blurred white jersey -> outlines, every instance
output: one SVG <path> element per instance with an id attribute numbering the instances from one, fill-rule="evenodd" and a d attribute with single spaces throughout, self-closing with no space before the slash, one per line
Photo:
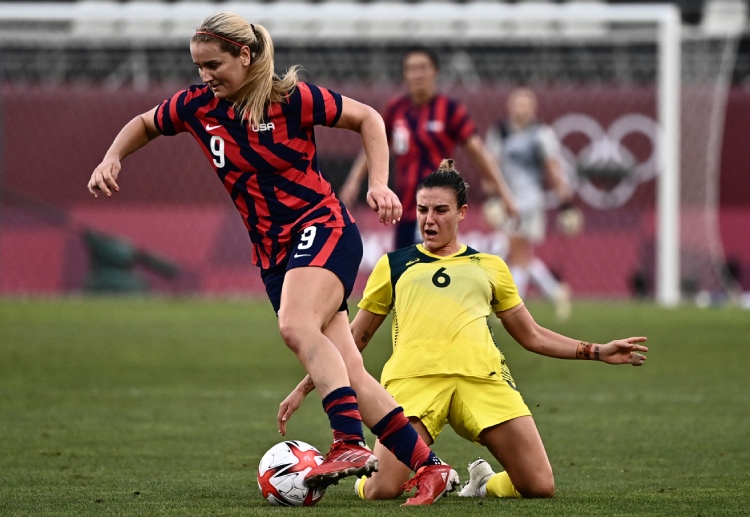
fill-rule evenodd
<path id="1" fill-rule="evenodd" d="M 515 128 L 506 123 L 492 125 L 487 134 L 486 145 L 498 162 L 520 212 L 545 209 L 545 163 L 548 157 L 556 157 L 559 153 L 559 143 L 553 131 L 549 126 L 535 123 L 523 128 Z"/>

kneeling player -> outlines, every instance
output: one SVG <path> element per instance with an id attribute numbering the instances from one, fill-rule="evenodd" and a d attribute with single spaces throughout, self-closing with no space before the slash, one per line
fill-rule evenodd
<path id="1" fill-rule="evenodd" d="M 458 495 L 464 496 L 519 497 L 553 497 L 555 490 L 553 471 L 531 413 L 517 390 L 502 352 L 498 349 L 487 318 L 494 312 L 510 335 L 527 350 L 551 357 L 602 361 L 611 364 L 643 364 L 646 337 L 633 337 L 604 344 L 593 344 L 568 338 L 538 325 L 524 306 L 505 262 L 496 256 L 478 252 L 458 241 L 458 227 L 468 209 L 465 183 L 450 160 L 444 160 L 440 168 L 427 177 L 417 189 L 417 218 L 423 242 L 383 255 L 371 274 L 351 328 L 359 350 L 364 349 L 389 312 L 393 310 L 393 353 L 383 369 L 381 383 L 391 393 L 427 444 L 432 444 L 447 422 L 463 438 L 485 446 L 506 470 L 495 474 L 488 463 L 481 459 L 469 464 L 470 478 Z M 370 477 L 357 480 L 356 491 L 362 499 L 393 499 L 412 487 L 409 469 L 378 441 L 374 450 L 379 462 L 379 470 Z M 279 430 L 285 434 L 287 421 L 306 396 L 305 380 L 281 403 L 278 418 Z M 383 429 L 381 439 L 388 436 L 388 429 Z"/>

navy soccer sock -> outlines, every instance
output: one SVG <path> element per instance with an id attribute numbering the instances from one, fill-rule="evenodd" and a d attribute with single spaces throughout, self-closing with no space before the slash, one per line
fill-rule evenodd
<path id="1" fill-rule="evenodd" d="M 419 435 L 404 414 L 402 407 L 397 407 L 389 413 L 372 428 L 372 432 L 376 435 L 382 444 L 389 450 L 403 463 L 416 472 L 422 466 L 441 464 L 440 460 Z"/>
<path id="2" fill-rule="evenodd" d="M 362 427 L 361 416 L 358 407 L 355 390 L 348 386 L 344 386 L 334 390 L 323 399 L 323 406 L 329 418 L 331 427 L 334 435 L 334 441 L 340 441 L 348 443 L 365 443 Z"/>

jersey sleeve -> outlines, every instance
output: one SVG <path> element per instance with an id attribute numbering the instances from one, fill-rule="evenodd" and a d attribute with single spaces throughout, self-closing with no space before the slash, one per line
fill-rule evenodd
<path id="1" fill-rule="evenodd" d="M 552 128 L 549 126 L 543 125 L 539 130 L 537 136 L 539 144 L 542 154 L 545 159 L 558 157 L 560 152 L 560 144 Z"/>
<path id="2" fill-rule="evenodd" d="M 379 315 L 386 315 L 390 312 L 393 302 L 393 290 L 391 280 L 391 275 L 390 266 L 387 255 L 383 255 L 378 261 L 368 279 L 363 293 L 363 297 L 357 307 Z"/>
<path id="3" fill-rule="evenodd" d="M 451 108 L 449 111 L 447 125 L 447 133 L 458 142 L 466 142 L 471 136 L 477 132 L 477 129 L 469 114 L 468 110 L 464 104 L 455 100 L 451 100 Z"/>
<path id="4" fill-rule="evenodd" d="M 299 109 L 301 125 L 306 126 L 320 125 L 332 127 L 336 125 L 342 113 L 342 97 L 340 94 L 328 89 L 300 81 L 289 99 L 289 105 Z"/>
<path id="5" fill-rule="evenodd" d="M 517 288 L 507 265 L 503 260 L 497 257 L 497 272 L 495 281 L 492 285 L 493 290 L 492 309 L 495 313 L 510 309 L 522 303 L 522 300 L 518 293 Z"/>
<path id="6" fill-rule="evenodd" d="M 161 102 L 157 107 L 154 117 L 154 122 L 158 131 L 163 135 L 168 136 L 175 135 L 186 130 L 184 122 L 187 116 L 186 109 L 186 104 L 193 94 L 191 88 L 175 93 L 172 97 Z"/>

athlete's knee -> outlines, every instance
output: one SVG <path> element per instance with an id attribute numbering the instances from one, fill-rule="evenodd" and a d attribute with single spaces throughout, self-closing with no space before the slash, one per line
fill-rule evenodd
<path id="1" fill-rule="evenodd" d="M 521 492 L 523 498 L 550 498 L 554 497 L 555 493 L 555 487 L 554 482 L 542 485 L 536 485 L 525 491 Z"/>
<path id="2" fill-rule="evenodd" d="M 288 317 L 284 317 L 280 312 L 278 320 L 279 331 L 282 339 L 289 348 L 297 355 L 308 341 L 312 333 L 321 333 L 321 331 L 305 323 L 302 318 Z"/>
<path id="3" fill-rule="evenodd" d="M 552 498 L 555 494 L 555 482 L 552 472 L 542 473 L 526 486 L 522 487 L 515 487 L 524 498 Z"/>

